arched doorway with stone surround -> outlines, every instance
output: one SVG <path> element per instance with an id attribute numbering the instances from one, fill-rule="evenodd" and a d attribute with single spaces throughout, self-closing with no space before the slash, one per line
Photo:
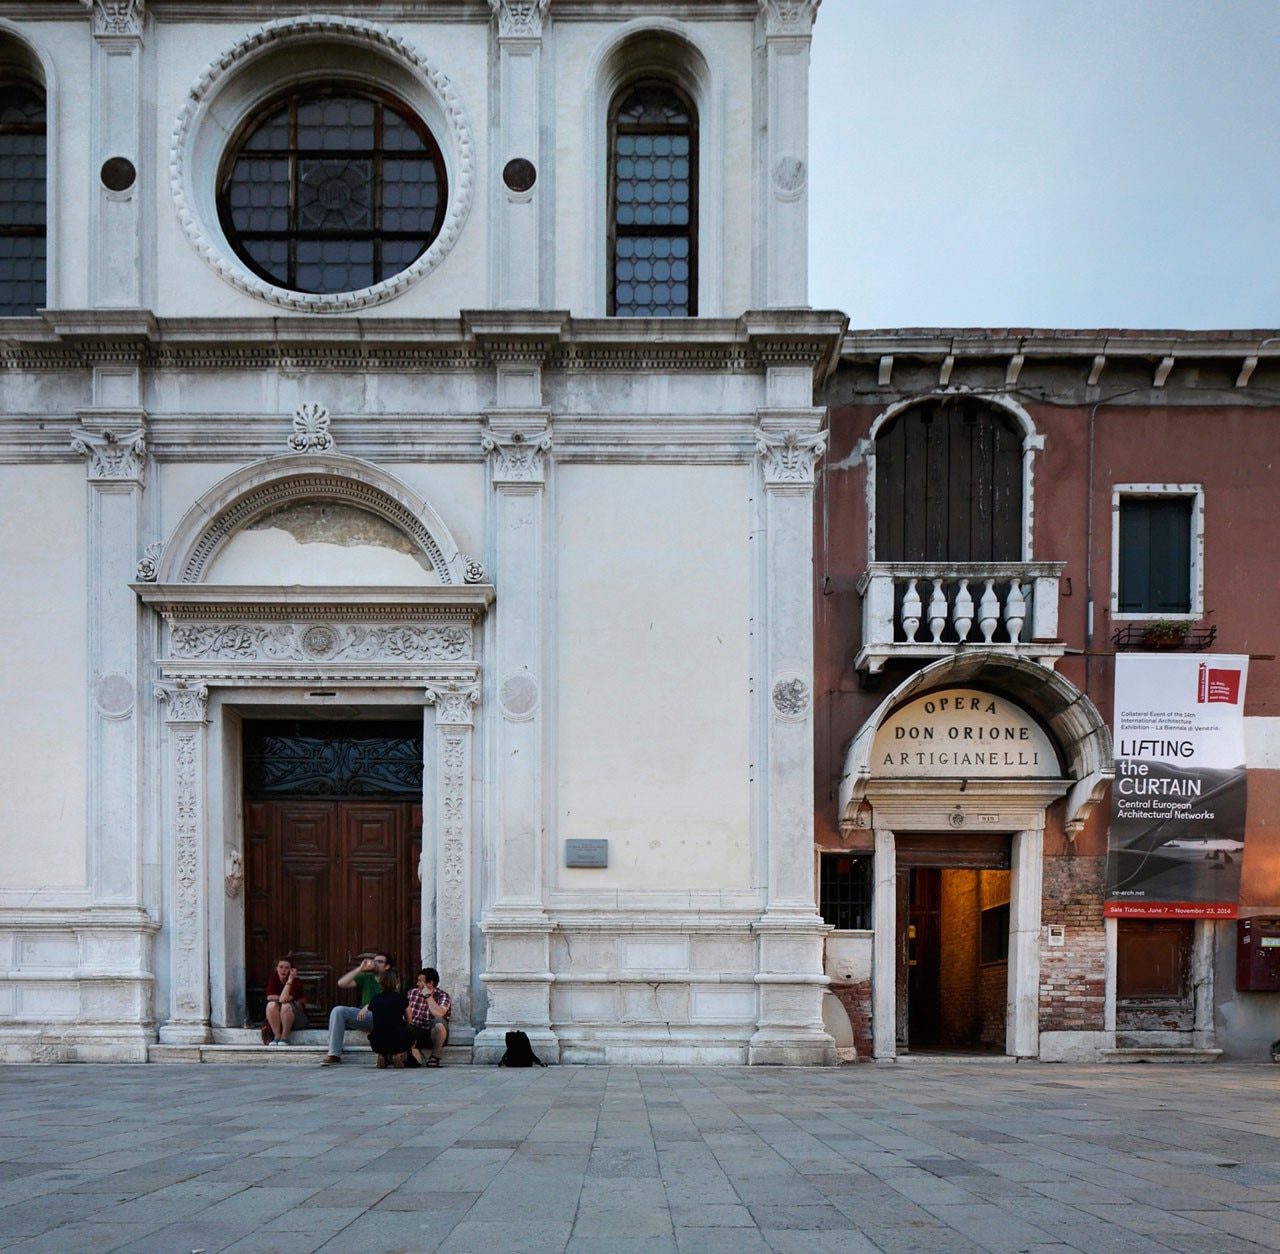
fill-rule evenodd
<path id="1" fill-rule="evenodd" d="M 892 1060 L 907 1048 L 901 1021 L 908 1012 L 905 972 L 909 959 L 904 872 L 913 867 L 1008 867 L 1007 968 L 1003 1054 L 1031 1058 L 1039 1055 L 1039 993 L 1044 834 L 1051 806 L 1069 839 L 1080 830 L 1112 776 L 1111 736 L 1100 715 L 1085 695 L 1059 674 L 1027 659 L 974 651 L 946 658 L 916 672 L 887 697 L 850 743 L 840 790 L 840 825 L 847 837 L 857 833 L 873 857 L 872 1005 L 874 1056 Z"/>
<path id="2" fill-rule="evenodd" d="M 405 484 L 365 461 L 336 455 L 306 454 L 258 461 L 227 476 L 191 505 L 162 549 L 142 562 L 135 592 L 155 612 L 151 662 L 164 717 L 153 745 L 159 852 L 165 879 L 157 1006 L 162 1044 L 207 1044 L 218 1028 L 237 1027 L 246 1011 L 246 906 L 245 725 L 256 720 L 329 728 L 336 723 L 422 729 L 421 852 L 416 868 L 407 864 L 405 832 L 398 833 L 395 878 L 420 881 L 421 954 L 399 954 L 401 966 L 432 959 L 454 994 L 456 1037 L 469 1037 L 471 970 L 470 946 L 474 733 L 481 678 L 481 621 L 495 594 L 479 563 L 461 554 L 441 516 Z"/>

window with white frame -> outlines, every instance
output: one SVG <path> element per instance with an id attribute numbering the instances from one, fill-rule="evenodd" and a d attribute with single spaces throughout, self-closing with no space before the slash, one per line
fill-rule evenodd
<path id="1" fill-rule="evenodd" d="M 1112 574 L 1111 613 L 1115 618 L 1199 618 L 1203 613 L 1203 488 L 1199 485 L 1120 484 L 1113 489 Z"/>

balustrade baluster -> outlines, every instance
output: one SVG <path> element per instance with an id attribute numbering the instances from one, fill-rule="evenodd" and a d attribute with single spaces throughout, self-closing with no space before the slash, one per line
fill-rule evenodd
<path id="1" fill-rule="evenodd" d="M 999 602 L 994 590 L 994 578 L 985 578 L 983 591 L 979 601 L 978 613 L 979 627 L 983 636 L 983 643 L 992 644 L 994 633 L 999 621 Z"/>
<path id="2" fill-rule="evenodd" d="M 972 597 L 968 589 L 968 578 L 960 578 L 953 608 L 952 619 L 958 640 L 962 642 L 966 641 L 972 624 L 974 607 Z"/>
<path id="3" fill-rule="evenodd" d="M 1026 615 L 1026 600 L 1022 587 L 1015 578 L 1010 584 L 1004 610 L 1004 618 L 1011 643 L 1016 644 L 1020 643 L 1020 635 Z"/>
<path id="4" fill-rule="evenodd" d="M 942 588 L 942 581 L 939 577 L 932 580 L 933 588 L 928 608 L 928 620 L 930 629 L 932 633 L 932 644 L 938 644 L 941 640 L 941 634 L 945 627 L 947 619 L 947 600 Z"/>
<path id="5" fill-rule="evenodd" d="M 914 577 L 909 579 L 904 595 L 901 616 L 901 620 L 907 643 L 914 643 L 921 616 L 921 601 L 916 588 L 917 581 Z"/>

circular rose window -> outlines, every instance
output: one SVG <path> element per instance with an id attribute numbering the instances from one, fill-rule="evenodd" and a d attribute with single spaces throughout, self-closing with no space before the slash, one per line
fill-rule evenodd
<path id="1" fill-rule="evenodd" d="M 411 267 L 438 235 L 445 217 L 447 193 L 445 165 L 434 137 L 408 106 L 391 96 L 350 84 L 313 84 L 272 99 L 245 122 L 224 156 L 218 184 L 217 206 L 220 224 L 235 254 L 258 277 L 288 291 L 316 294 L 346 293 L 375 286 Z"/>

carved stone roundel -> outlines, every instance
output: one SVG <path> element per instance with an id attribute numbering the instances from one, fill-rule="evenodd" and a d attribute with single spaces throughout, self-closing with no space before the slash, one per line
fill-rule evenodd
<path id="1" fill-rule="evenodd" d="M 95 686 L 95 701 L 99 710 L 104 717 L 114 719 L 126 717 L 134 708 L 135 693 L 134 686 L 125 676 L 117 674 L 108 674 L 100 677 Z"/>
<path id="2" fill-rule="evenodd" d="M 538 700 L 538 686 L 532 677 L 523 673 L 516 673 L 505 678 L 501 685 L 499 701 L 503 714 L 512 721 L 519 721 L 529 718 L 535 711 Z"/>
<path id="3" fill-rule="evenodd" d="M 775 710 L 780 717 L 791 720 L 803 718 L 808 711 L 810 703 L 810 688 L 799 676 L 780 678 L 774 685 L 772 691 L 772 703 Z"/>
<path id="4" fill-rule="evenodd" d="M 301 642 L 304 650 L 309 654 L 316 657 L 323 658 L 334 652 L 338 643 L 338 637 L 334 630 L 328 626 L 318 625 L 307 629 L 303 634 Z"/>

